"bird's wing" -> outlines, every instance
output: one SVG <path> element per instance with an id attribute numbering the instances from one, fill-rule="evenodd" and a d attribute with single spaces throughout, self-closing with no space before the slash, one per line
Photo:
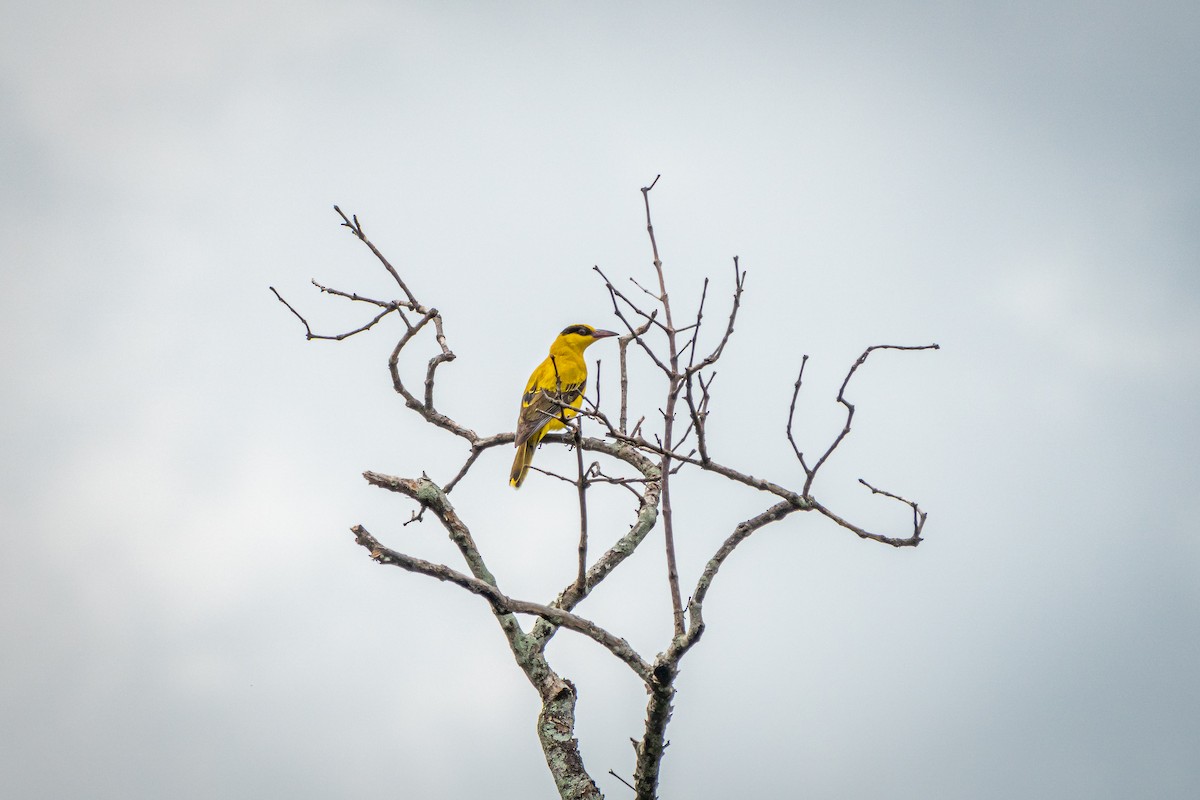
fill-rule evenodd
<path id="1" fill-rule="evenodd" d="M 560 419 L 563 406 L 574 406 L 581 397 L 586 388 L 586 380 L 578 383 L 561 385 L 561 392 L 532 385 L 528 387 L 522 399 L 522 406 L 518 421 L 515 444 L 519 447 L 544 428 L 551 420 Z"/>

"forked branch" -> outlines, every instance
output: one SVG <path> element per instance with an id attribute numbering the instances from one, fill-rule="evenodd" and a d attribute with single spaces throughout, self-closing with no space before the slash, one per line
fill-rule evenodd
<path id="1" fill-rule="evenodd" d="M 788 418 L 787 429 L 788 438 L 802 467 L 807 474 L 802 493 L 808 497 L 817 473 L 850 432 L 856 407 L 846 399 L 845 393 L 850 381 L 860 366 L 864 364 L 872 352 L 879 350 L 891 350 L 912 351 L 941 349 L 937 343 L 926 345 L 914 346 L 896 345 L 875 345 L 868 347 L 852 365 L 843 380 L 837 396 L 837 402 L 843 405 L 847 412 L 843 428 L 825 451 L 810 469 L 807 464 L 793 437 L 792 429 L 797 397 L 802 384 L 803 372 L 808 356 L 803 356 L 799 375 L 796 381 Z"/>
<path id="2" fill-rule="evenodd" d="M 475 576 L 467 576 L 447 566 L 426 561 L 384 547 L 359 524 L 352 529 L 359 544 L 369 549 L 374 560 L 452 583 L 486 598 L 498 612 L 513 614 L 530 614 L 544 619 L 556 626 L 568 628 L 596 641 L 625 663 L 643 680 L 651 680 L 650 667 L 625 640 L 610 633 L 594 623 L 563 609 L 509 597 L 499 590 L 494 577 L 486 568 L 465 525 L 450 506 L 443 492 L 430 481 L 405 479 L 368 472 L 363 476 L 373 484 L 405 495 L 427 505 L 444 525 L 451 538 L 462 550 Z"/>

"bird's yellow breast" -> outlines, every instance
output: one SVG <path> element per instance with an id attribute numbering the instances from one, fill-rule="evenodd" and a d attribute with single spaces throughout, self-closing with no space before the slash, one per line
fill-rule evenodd
<path id="1" fill-rule="evenodd" d="M 583 383 L 587 377 L 586 363 L 581 353 L 568 352 L 553 353 L 540 364 L 531 375 L 526 388 L 526 394 L 532 391 L 542 390 L 553 392 L 560 388 Z"/>

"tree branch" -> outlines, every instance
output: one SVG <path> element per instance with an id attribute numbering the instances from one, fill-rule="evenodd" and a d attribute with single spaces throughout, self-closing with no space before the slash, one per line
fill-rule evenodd
<path id="1" fill-rule="evenodd" d="M 793 423 L 798 395 L 802 385 L 803 374 L 809 355 L 803 354 L 797 380 L 794 385 L 794 389 L 789 408 L 786 430 L 787 438 L 807 477 L 812 475 L 805 461 L 803 453 L 799 448 L 793 435 Z"/>
<path id="2" fill-rule="evenodd" d="M 390 313 L 399 310 L 399 305 L 394 303 L 386 304 L 371 300 L 369 302 L 379 305 L 383 305 L 384 309 L 365 325 L 350 331 L 333 335 L 324 335 L 314 333 L 309 323 L 291 304 L 286 301 L 274 287 L 269 287 L 270 291 L 290 310 L 292 314 L 298 318 L 305 328 L 307 340 L 314 340 L 318 339 L 340 341 L 362 332 L 369 330 Z M 329 291 L 314 281 L 313 283 L 324 291 Z M 351 296 L 351 299 L 365 300 L 365 298 Z M 342 293 L 335 293 L 344 296 L 349 296 Z"/>
<path id="3" fill-rule="evenodd" d="M 623 433 L 627 431 L 628 385 L 627 350 L 629 342 L 645 334 L 653 322 L 653 318 L 635 330 L 631 330 L 628 334 L 621 335 L 618 339 L 619 356 L 620 390 L 619 430 Z"/>
<path id="4" fill-rule="evenodd" d="M 917 504 L 886 492 L 876 489 L 860 479 L 860 481 L 875 493 L 883 494 L 896 499 L 911 506 L 914 514 L 913 533 L 908 537 L 890 537 L 868 531 L 844 519 L 810 497 L 814 509 L 839 525 L 853 532 L 861 538 L 868 539 L 896 547 L 916 547 L 922 540 L 921 535 L 928 513 L 920 511 Z"/>
<path id="5" fill-rule="evenodd" d="M 564 588 L 550 605 L 567 610 L 574 608 L 602 581 L 632 554 L 657 523 L 661 488 L 661 474 L 658 466 L 641 455 L 630 445 L 591 438 L 583 438 L 584 449 L 602 452 L 631 464 L 643 474 L 645 480 L 636 519 L 630 530 L 605 552 L 587 572 L 582 590 L 576 581 Z M 544 649 L 557 630 L 556 626 L 543 619 L 536 622 L 530 634 L 540 650 Z M 544 437 L 543 441 L 564 441 L 561 433 Z"/>
<path id="6" fill-rule="evenodd" d="M 664 416 L 663 443 L 664 451 L 661 457 L 661 468 L 663 479 L 661 500 L 668 582 L 672 604 L 674 629 L 677 636 L 684 633 L 684 614 L 680 592 L 674 540 L 674 529 L 670 487 L 672 439 L 675 407 L 678 399 L 682 378 L 679 367 L 679 355 L 670 301 L 665 282 L 665 277 L 652 222 L 649 195 L 660 176 L 656 176 L 655 180 L 648 186 L 641 189 L 645 206 L 647 230 L 652 250 L 653 263 L 658 280 L 660 292 L 659 296 L 664 314 L 669 358 L 668 387 Z"/>
<path id="7" fill-rule="evenodd" d="M 366 236 L 365 232 L 356 215 L 350 218 L 335 204 L 334 209 L 343 220 L 342 226 L 347 228 L 368 247 L 389 273 L 406 296 L 410 307 L 416 308 L 419 304 L 396 270 L 387 259 Z"/>
<path id="8" fill-rule="evenodd" d="M 588 482 L 583 460 L 582 435 L 582 417 L 577 416 L 572 425 L 575 442 L 575 448 L 578 471 L 577 488 L 580 513 L 580 535 L 578 547 L 578 564 L 576 582 L 576 591 L 582 594 L 586 585 L 587 554 L 588 542 L 588 519 L 586 497 Z"/>
<path id="9" fill-rule="evenodd" d="M 626 303 L 633 311 L 646 320 L 645 326 L 653 325 L 665 330 L 665 326 L 656 320 L 657 308 L 653 313 L 648 313 L 642 310 L 614 286 L 611 281 L 598 266 L 592 267 L 603 279 L 612 299 L 614 313 L 625 326 L 632 339 L 637 342 L 646 354 L 660 370 L 669 375 L 670 369 L 658 356 L 644 339 L 644 333 L 638 333 L 639 330 L 646 331 L 649 327 L 635 327 L 628 319 L 621 310 L 618 299 Z"/>
<path id="10" fill-rule="evenodd" d="M 855 406 L 845 399 L 845 392 L 848 385 L 858 368 L 864 364 L 872 351 L 885 349 L 894 350 L 917 350 L 940 349 L 938 343 L 928 345 L 916 346 L 876 345 L 868 347 L 850 368 L 844 379 L 838 392 L 837 401 L 845 406 L 847 410 L 847 417 L 843 428 L 830 446 L 811 469 L 805 468 L 807 476 L 802 492 L 805 496 L 809 495 L 812 484 L 818 471 L 850 432 L 852 420 L 855 412 Z M 800 382 L 798 377 L 797 388 L 798 392 Z"/>
<path id="11" fill-rule="evenodd" d="M 674 460 L 712 472 L 761 491 L 769 492 L 787 500 L 804 509 L 807 505 L 804 496 L 769 480 L 761 479 L 711 460 L 705 462 L 674 451 L 671 456 Z M 661 445 L 649 442 L 642 436 L 623 435 L 618 432 L 608 431 L 606 435 L 618 441 L 626 442 L 640 449 L 653 454 L 662 455 L 668 453 Z"/>
<path id="12" fill-rule="evenodd" d="M 353 527 L 357 542 L 369 550 L 373 559 L 382 564 L 388 564 L 455 584 L 488 600 L 497 612 L 508 614 L 524 613 L 543 618 L 557 626 L 568 628 L 596 641 L 625 663 L 644 681 L 651 680 L 650 667 L 624 639 L 617 637 L 591 621 L 559 608 L 509 597 L 499 590 L 493 580 L 469 577 L 447 566 L 426 561 L 384 547 L 360 525 Z M 363 474 L 372 483 L 415 498 L 418 492 L 430 493 L 428 488 L 403 487 L 406 480 L 369 472 Z M 451 533 L 452 540 L 462 535 L 461 521 L 453 521 L 434 504 L 431 508 Z M 431 486 L 433 482 L 421 481 Z"/>
<path id="13" fill-rule="evenodd" d="M 703 605 L 707 594 L 720 568 L 737 547 L 752 534 L 768 524 L 782 519 L 798 510 L 806 510 L 787 501 L 781 501 L 755 516 L 739 524 L 707 563 L 693 591 L 689 605 L 689 629 L 686 638 L 678 644 L 677 658 L 679 658 L 699 640 L 705 629 L 703 617 Z"/>
<path id="14" fill-rule="evenodd" d="M 451 480 L 444 485 L 443 490 L 447 495 L 461 481 L 483 452 L 488 449 L 501 445 L 510 444 L 515 440 L 515 434 L 510 432 L 503 432 L 487 437 L 478 437 L 472 442 L 467 460 Z"/>
<path id="15" fill-rule="evenodd" d="M 660 776 L 662 759 L 668 744 L 665 737 L 666 729 L 672 715 L 675 692 L 673 683 L 677 675 L 677 664 L 660 656 L 655 661 L 654 670 L 655 682 L 650 685 L 643 739 L 635 744 L 636 762 L 634 776 L 634 782 L 637 800 L 655 800 Z"/>
<path id="16" fill-rule="evenodd" d="M 727 344 L 733 333 L 738 311 L 740 307 L 747 272 L 740 269 L 738 256 L 734 256 L 733 261 L 735 284 L 733 299 L 725 330 L 719 343 L 710 354 L 698 364 L 688 366 L 687 373 L 693 374 L 712 365 L 720 358 Z M 697 333 L 700 323 L 700 314 L 698 314 L 696 323 Z"/>

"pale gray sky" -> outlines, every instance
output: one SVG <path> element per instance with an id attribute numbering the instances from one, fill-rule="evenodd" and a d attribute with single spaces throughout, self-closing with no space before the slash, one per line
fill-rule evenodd
<path id="1" fill-rule="evenodd" d="M 621 279 L 650 270 L 638 188 L 654 178 L 655 226 L 677 302 L 694 302 L 704 274 L 714 279 L 710 302 L 726 302 L 734 253 L 749 272 L 743 317 L 716 382 L 711 435 L 718 459 L 799 487 L 801 474 L 781 433 L 800 355 L 810 354 L 798 431 L 814 451 L 840 428 L 836 385 L 867 344 L 940 342 L 941 353 L 877 353 L 853 383 L 857 428 L 813 490 L 838 511 L 900 535 L 904 508 L 869 497 L 857 477 L 917 499 L 931 512 L 921 548 L 895 552 L 803 514 L 757 534 L 728 563 L 707 602 L 708 634 L 684 664 L 661 792 L 663 797 L 956 798 L 1192 798 L 1200 781 L 1200 497 L 1194 488 L 1200 431 L 1200 50 L 1200 9 L 1193 3 L 672 4 L 218 3 L 6 3 L 0 41 L 0 354 L 0 509 L 7 553 L 0 563 L 0 781 L 14 797 L 554 797 L 533 730 L 537 704 L 482 602 L 441 583 L 372 565 L 347 531 L 359 521 L 403 551 L 457 564 L 435 524 L 401 527 L 411 508 L 362 482 L 363 469 L 446 479 L 465 454 L 457 441 L 424 429 L 391 391 L 385 365 L 395 325 L 337 344 L 311 342 L 266 287 L 275 284 L 325 332 L 361 325 L 359 310 L 317 295 L 309 279 L 368 294 L 394 293 L 368 252 L 337 226 L 332 203 L 358 215 L 422 300 L 443 310 L 457 360 L 441 372 L 444 407 L 481 433 L 512 429 L 517 391 L 557 329 L 576 321 L 615 326 L 592 264 Z M 487 456 L 454 496 L 508 591 L 545 601 L 574 574 L 574 495 L 535 475 L 519 494 L 505 487 L 510 450 Z M 626 670 L 592 644 L 561 633 L 550 655 L 579 686 L 583 756 L 610 798 L 627 796 L 606 770 L 629 774 L 645 696 Z M 652 656 L 671 623 L 657 538 L 581 608 Z M 687 583 L 736 522 L 763 506 L 765 498 L 688 475 L 680 481 L 680 564 Z M 620 499 L 592 535 L 615 540 L 629 520 Z"/>

